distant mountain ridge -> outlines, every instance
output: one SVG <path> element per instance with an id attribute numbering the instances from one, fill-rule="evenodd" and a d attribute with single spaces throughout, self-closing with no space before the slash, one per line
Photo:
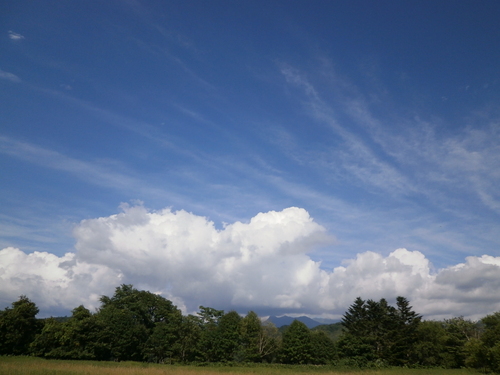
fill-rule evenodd
<path id="1" fill-rule="evenodd" d="M 294 317 L 286 316 L 286 315 L 281 317 L 271 316 L 265 321 L 270 322 L 271 322 L 278 328 L 286 325 L 290 325 L 294 320 L 297 320 L 303 323 L 310 329 L 323 324 L 306 316 Z"/>

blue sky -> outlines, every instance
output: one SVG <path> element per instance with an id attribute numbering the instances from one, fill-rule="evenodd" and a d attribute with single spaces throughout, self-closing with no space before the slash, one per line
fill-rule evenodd
<path id="1" fill-rule="evenodd" d="M 136 1 L 8 2 L 2 5 L 0 47 L 0 248 L 19 251 L 15 258 L 5 255 L 4 266 L 19 261 L 19 273 L 5 278 L 0 302 L 5 306 L 15 296 L 32 291 L 46 313 L 70 307 L 73 300 L 44 301 L 42 297 L 68 274 L 46 285 L 45 292 L 13 282 L 16 278 L 47 280 L 38 270 L 46 266 L 60 268 L 64 257 L 74 253 L 73 262 L 111 268 L 118 276 L 100 289 L 81 291 L 83 303 L 92 303 L 83 295 L 109 293 L 117 280 L 156 289 L 191 311 L 201 297 L 173 287 L 170 279 L 143 280 L 133 267 L 128 274 L 122 265 L 108 263 L 96 249 L 116 236 L 115 232 L 104 235 L 99 225 L 139 210 L 143 218 L 184 212 L 212 223 L 215 236 L 229 233 L 226 229 L 239 222 L 249 226 L 258 215 L 277 213 L 300 223 L 297 238 L 283 237 L 279 224 L 269 236 L 282 239 L 272 258 L 279 264 L 283 242 L 293 247 L 298 240 L 295 280 L 305 264 L 315 265 L 314 276 L 332 278 L 337 267 L 346 267 L 371 253 L 387 266 L 401 248 L 414 255 L 412 267 L 428 266 L 428 276 L 442 286 L 446 271 L 469 269 L 470 285 L 457 285 L 465 276 L 455 274 L 453 285 L 459 295 L 441 312 L 430 301 L 438 298 L 417 294 L 413 299 L 427 301 L 429 316 L 446 316 L 457 303 L 472 303 L 459 292 L 475 290 L 487 304 L 457 315 L 479 316 L 500 309 L 495 297 L 482 290 L 500 282 L 500 188 L 500 66 L 500 5 L 495 1 Z M 353 300 L 350 291 L 342 303 L 311 307 L 300 296 L 288 303 L 275 302 L 284 294 L 277 289 L 264 305 L 254 304 L 261 313 L 282 312 L 338 315 Z M 246 284 L 237 290 L 228 283 L 218 291 L 227 297 L 200 302 L 217 307 L 244 309 L 255 306 L 238 295 L 250 295 Z M 168 244 L 162 259 L 172 265 L 186 247 Z M 33 261 L 34 272 L 20 267 L 35 251 L 56 263 Z M 132 244 L 136 223 L 132 219 L 119 230 Z M 383 282 L 372 298 L 396 298 Z M 158 247 L 150 244 L 142 249 L 148 268 Z M 214 246 L 216 265 L 225 260 L 221 244 Z M 131 253 L 115 244 L 114 249 L 126 259 Z M 250 268 L 241 263 L 237 273 L 244 278 Z M 81 237 L 84 228 L 102 241 Z M 379 269 L 378 276 L 389 277 L 392 271 Z M 231 238 L 241 255 L 246 242 L 235 243 Z M 489 279 L 480 281 L 487 263 Z M 310 220 L 318 227 L 306 229 Z M 261 292 L 253 291 L 257 301 Z"/>

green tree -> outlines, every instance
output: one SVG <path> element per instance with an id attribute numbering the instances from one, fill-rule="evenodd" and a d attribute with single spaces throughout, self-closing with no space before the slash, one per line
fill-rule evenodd
<path id="1" fill-rule="evenodd" d="M 263 362 L 264 361 L 270 363 L 274 362 L 280 350 L 281 350 L 282 338 L 277 327 L 271 322 L 266 322 L 262 325 L 262 329 L 259 335 L 259 354 Z"/>
<path id="2" fill-rule="evenodd" d="M 30 352 L 34 355 L 39 357 L 52 358 L 60 358 L 53 355 L 55 350 L 56 350 L 61 346 L 60 341 L 61 338 L 64 334 L 64 324 L 59 322 L 53 318 L 45 319 L 43 328 L 40 333 L 36 336 L 34 340 L 30 345 Z"/>
<path id="3" fill-rule="evenodd" d="M 481 321 L 484 326 L 484 330 L 481 336 L 481 340 L 486 347 L 490 348 L 496 345 L 500 340 L 500 311 L 495 313 L 484 317 Z"/>
<path id="4" fill-rule="evenodd" d="M 99 336 L 99 342 L 103 344 L 107 349 L 106 360 L 130 360 L 141 361 L 143 358 L 143 352 L 145 348 L 145 344 L 149 336 L 147 328 L 139 322 L 137 315 L 131 310 L 124 308 L 119 308 L 111 304 L 100 310 L 97 315 L 100 323 L 104 327 Z"/>
<path id="5" fill-rule="evenodd" d="M 370 362 L 374 361 L 378 358 L 375 353 L 373 345 L 366 340 L 362 337 L 357 335 L 352 334 L 348 332 L 344 332 L 336 344 L 338 354 L 341 359 L 344 358 L 349 359 L 350 362 L 359 366 L 365 366 Z"/>
<path id="6" fill-rule="evenodd" d="M 442 358 L 442 366 L 449 368 L 460 368 L 464 366 L 467 358 L 466 345 L 472 338 L 479 338 L 479 330 L 476 322 L 459 317 L 455 317 L 455 318 L 444 320 L 442 324 L 446 334 L 442 338 L 443 347 Z"/>
<path id="7" fill-rule="evenodd" d="M 35 318 L 39 310 L 34 302 L 28 299 L 25 295 L 21 295 L 18 301 L 12 303 L 12 308 L 7 308 L 0 312 L 0 355 L 24 355 L 29 353 L 29 346 L 36 336 L 42 330 L 42 323 Z"/>
<path id="8" fill-rule="evenodd" d="M 313 364 L 327 364 L 334 360 L 336 352 L 334 343 L 324 331 L 320 330 L 311 331 L 312 358 Z"/>
<path id="9" fill-rule="evenodd" d="M 469 352 L 469 355 L 466 363 L 473 364 L 478 368 L 483 367 L 500 374 L 500 311 L 482 318 L 481 322 L 484 326 L 484 330 L 480 338 L 480 342 L 475 342 L 475 348 L 470 345 L 467 348 Z"/>
<path id="10" fill-rule="evenodd" d="M 107 347 L 98 340 L 100 331 L 102 330 L 103 326 L 96 317 L 87 309 L 82 305 L 72 310 L 72 317 L 65 323 L 63 323 L 63 334 L 60 338 L 60 343 L 63 355 L 59 358 L 78 359 L 102 359 L 103 354 L 107 352 Z"/>
<path id="11" fill-rule="evenodd" d="M 434 367 L 443 366 L 443 353 L 445 353 L 445 348 L 444 339 L 446 336 L 446 331 L 441 321 L 422 321 L 417 328 L 416 337 L 416 341 L 412 353 L 412 362 L 424 366 L 430 366 Z"/>
<path id="12" fill-rule="evenodd" d="M 294 320 L 283 334 L 281 353 L 281 362 L 288 364 L 307 364 L 313 362 L 313 348 L 311 334 L 309 330 L 305 324 L 297 320 Z"/>
<path id="13" fill-rule="evenodd" d="M 476 338 L 473 338 L 465 344 L 464 350 L 466 354 L 465 365 L 470 368 L 474 368 L 481 369 L 484 373 L 489 367 L 489 350 L 485 346 L 481 340 Z"/>
<path id="14" fill-rule="evenodd" d="M 202 357 L 200 346 L 202 332 L 201 321 L 200 317 L 189 315 L 187 316 L 183 316 L 179 330 L 178 352 L 180 361 L 185 363 L 186 362 L 194 361 Z"/>
<path id="15" fill-rule="evenodd" d="M 117 288 L 113 297 L 102 296 L 101 301 L 102 305 L 100 310 L 104 310 L 108 307 L 112 306 L 121 310 L 128 310 L 134 312 L 135 318 L 137 322 L 143 325 L 150 330 L 154 329 L 156 323 L 165 322 L 165 323 L 174 322 L 180 322 L 180 318 L 181 314 L 177 307 L 172 304 L 172 302 L 156 294 L 146 291 L 140 291 L 136 289 L 131 285 L 123 285 Z"/>
<path id="16" fill-rule="evenodd" d="M 413 363 L 417 363 L 424 366 L 437 366 L 447 368 L 460 368 L 464 366 L 474 366 L 475 360 L 470 356 L 478 355 L 478 361 L 482 358 L 482 351 L 478 349 L 480 330 L 477 322 L 465 319 L 461 317 L 450 318 L 443 321 L 424 321 L 420 322 L 416 331 L 416 336 L 415 343 L 412 348 L 412 353 Z"/>
<path id="17" fill-rule="evenodd" d="M 242 349 L 241 354 L 243 360 L 253 362 L 262 362 L 262 354 L 260 349 L 260 345 L 261 339 L 263 335 L 263 330 L 261 322 L 258 316 L 255 312 L 251 311 L 241 320 L 241 339 Z"/>
<path id="18" fill-rule="evenodd" d="M 338 322 L 339 323 L 327 324 L 323 324 L 315 327 L 310 330 L 313 331 L 324 331 L 333 342 L 334 342 L 338 341 L 343 331 L 343 328 L 342 323 Z"/>
<path id="19" fill-rule="evenodd" d="M 172 362 L 172 357 L 176 355 L 178 350 L 178 334 L 179 328 L 165 322 L 157 322 L 154 328 L 145 344 L 143 352 L 144 353 L 144 357 L 148 362 L 163 363 L 167 361 L 171 364 Z"/>
<path id="20" fill-rule="evenodd" d="M 345 329 L 339 340 L 337 346 L 340 357 L 348 358 L 357 363 L 363 365 L 370 361 L 374 361 L 377 357 L 375 349 L 371 341 L 370 336 L 372 334 L 370 326 L 371 324 L 368 317 L 368 307 L 367 302 L 359 297 L 357 297 L 354 302 L 342 316 L 341 323 Z"/>
<path id="21" fill-rule="evenodd" d="M 219 321 L 224 314 L 224 310 L 218 310 L 208 307 L 200 306 L 200 311 L 197 313 L 200 324 L 201 332 L 199 346 L 202 359 L 208 362 L 213 362 L 218 360 L 217 347 L 218 343 L 217 332 Z"/>
<path id="22" fill-rule="evenodd" d="M 417 334 L 418 328 L 421 322 L 421 316 L 412 310 L 412 306 L 410 306 L 409 302 L 406 298 L 399 296 L 397 299 L 397 308 L 394 310 L 390 310 L 389 317 L 392 321 L 392 325 L 390 322 L 390 331 L 389 335 L 392 339 L 392 344 L 390 348 L 389 360 L 392 365 L 407 365 L 411 363 L 413 358 L 412 354 L 417 341 Z"/>
<path id="23" fill-rule="evenodd" d="M 216 327 L 220 318 L 224 315 L 224 310 L 219 310 L 209 307 L 199 306 L 200 310 L 197 314 L 198 315 L 201 322 L 202 326 L 206 327 L 210 326 L 211 327 Z"/>
<path id="24" fill-rule="evenodd" d="M 396 312 L 395 308 L 389 305 L 385 299 L 381 299 L 379 302 L 372 300 L 367 300 L 366 320 L 367 318 L 366 325 L 368 328 L 368 332 L 366 338 L 373 347 L 377 359 L 382 360 L 388 360 L 391 356 L 391 351 L 394 341 L 395 327 L 397 323 L 394 319 Z"/>
<path id="25" fill-rule="evenodd" d="M 139 291 L 131 285 L 120 285 L 111 298 L 106 296 L 101 297 L 102 305 L 97 314 L 98 318 L 105 328 L 101 331 L 99 341 L 108 348 L 110 358 L 121 360 L 140 360 L 144 359 L 160 361 L 170 356 L 178 338 L 176 329 L 180 326 L 182 319 L 181 312 L 168 300 L 158 295 L 145 291 Z M 163 339 L 160 338 L 164 334 Z"/>
<path id="26" fill-rule="evenodd" d="M 348 309 L 344 314 L 341 320 L 341 323 L 347 331 L 353 336 L 362 337 L 369 333 L 367 325 L 367 311 L 366 302 L 359 297 L 357 297 L 352 305 Z"/>
<path id="27" fill-rule="evenodd" d="M 417 339 L 417 330 L 421 320 L 420 316 L 413 311 L 407 299 L 403 297 L 397 297 L 397 307 L 390 306 L 384 298 L 379 301 L 369 300 L 365 301 L 358 297 L 343 316 L 342 321 L 345 330 L 338 343 L 339 354 L 344 357 L 349 357 L 360 363 L 364 363 L 376 360 L 396 365 L 403 365 L 410 364 L 413 358 L 411 353 Z"/>
<path id="28" fill-rule="evenodd" d="M 358 297 L 345 314 L 342 320 L 342 324 L 346 329 L 344 336 L 339 344 L 341 352 L 344 356 L 354 356 L 357 360 L 371 361 L 376 359 L 383 360 L 387 360 L 390 355 L 390 351 L 394 341 L 393 335 L 396 322 L 395 317 L 396 313 L 396 309 L 388 304 L 384 298 L 379 301 L 370 300 L 364 301 Z"/>
<path id="29" fill-rule="evenodd" d="M 240 354 L 241 336 L 240 334 L 242 317 L 235 311 L 231 311 L 220 317 L 217 328 L 213 337 L 213 346 L 208 352 L 211 361 L 220 362 L 228 362 L 236 360 L 242 360 Z"/>

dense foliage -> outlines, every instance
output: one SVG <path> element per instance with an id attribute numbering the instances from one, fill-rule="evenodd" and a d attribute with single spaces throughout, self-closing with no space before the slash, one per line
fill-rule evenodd
<path id="1" fill-rule="evenodd" d="M 452 368 L 471 367 L 500 373 L 500 312 L 485 317 L 478 323 L 459 317 L 442 321 L 423 321 L 404 297 L 397 297 L 395 306 L 391 306 L 384 298 L 379 301 L 356 299 L 344 315 L 341 323 L 316 327 L 313 331 L 296 319 L 291 325 L 278 330 L 273 324 L 263 323 L 252 310 L 244 318 L 234 311 L 226 312 L 202 306 L 196 315 L 183 316 L 180 311 L 171 301 L 150 292 L 137 290 L 130 285 L 120 285 L 112 297 L 101 296 L 101 306 L 94 314 L 83 306 L 76 307 L 68 319 L 35 319 L 39 309 L 25 295 L 0 313 L 0 355 L 28 355 L 58 359 L 128 360 L 164 363 L 219 362 L 276 362 L 288 364 L 330 364 L 341 363 L 353 366 L 415 366 Z"/>
<path id="2" fill-rule="evenodd" d="M 397 297 L 397 307 L 390 306 L 384 298 L 379 301 L 356 299 L 345 314 L 342 320 L 342 324 L 346 328 L 346 332 L 341 337 L 338 344 L 339 350 L 342 356 L 358 360 L 362 362 L 372 361 L 385 362 L 392 365 L 408 365 L 415 362 L 412 356 L 417 339 L 417 331 L 421 322 L 421 317 L 413 311 L 404 297 Z"/>

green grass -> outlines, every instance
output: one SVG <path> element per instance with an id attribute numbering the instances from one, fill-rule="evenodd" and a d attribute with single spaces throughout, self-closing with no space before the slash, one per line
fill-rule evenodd
<path id="1" fill-rule="evenodd" d="M 63 360 L 48 360 L 32 357 L 0 357 L 0 375 L 222 375 L 256 374 L 261 375 L 287 375 L 296 374 L 307 375 L 312 374 L 373 375 L 467 375 L 478 374 L 478 372 L 464 369 L 458 370 L 432 369 L 410 369 L 394 368 L 378 370 L 367 370 L 339 369 L 327 366 L 286 366 L 282 365 L 230 366 L 209 366 L 205 367 L 197 366 L 165 365 L 130 362 L 67 361 Z"/>

